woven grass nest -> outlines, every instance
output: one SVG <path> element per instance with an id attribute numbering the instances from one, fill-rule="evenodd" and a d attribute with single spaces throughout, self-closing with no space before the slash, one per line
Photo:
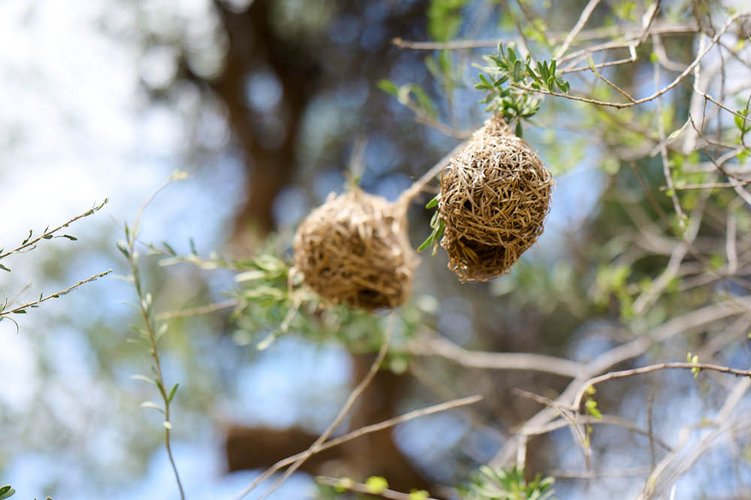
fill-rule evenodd
<path id="1" fill-rule="evenodd" d="M 326 203 L 314 210 L 298 228 L 294 241 L 294 266 L 303 276 L 303 282 L 323 298 L 335 304 L 345 304 L 368 311 L 384 308 L 394 308 L 404 303 L 409 296 L 417 257 L 410 244 L 407 233 L 406 203 L 391 203 L 382 197 L 371 195 L 355 188 L 349 192 L 336 196 L 330 196 Z"/>
<path id="2" fill-rule="evenodd" d="M 484 281 L 505 273 L 537 239 L 543 231 L 544 220 L 549 210 L 553 179 L 536 154 L 523 140 L 515 136 L 501 118 L 490 118 L 472 137 L 465 148 L 451 159 L 442 176 L 438 210 L 445 227 L 441 245 L 449 254 L 449 268 L 463 281 Z"/>

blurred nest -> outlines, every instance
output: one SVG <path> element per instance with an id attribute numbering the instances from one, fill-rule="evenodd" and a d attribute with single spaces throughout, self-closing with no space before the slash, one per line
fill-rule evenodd
<path id="1" fill-rule="evenodd" d="M 543 231 L 544 219 L 549 210 L 553 179 L 538 157 L 524 141 L 514 135 L 500 117 L 493 117 L 475 133 L 466 147 L 451 160 L 441 179 L 439 215 L 446 228 L 440 244 L 449 254 L 449 268 L 463 281 L 485 281 L 506 272 L 537 239 Z"/>
<path id="2" fill-rule="evenodd" d="M 394 308 L 404 303 L 410 294 L 414 268 L 417 263 L 417 257 L 410 244 L 407 233 L 406 205 L 401 203 L 393 204 L 381 197 L 367 194 L 355 187 L 354 190 L 337 196 L 330 196 L 326 203 L 314 210 L 298 228 L 294 241 L 294 264 L 296 269 L 302 273 L 304 283 L 323 298 L 337 304 L 342 303 L 369 311 L 384 308 Z"/>

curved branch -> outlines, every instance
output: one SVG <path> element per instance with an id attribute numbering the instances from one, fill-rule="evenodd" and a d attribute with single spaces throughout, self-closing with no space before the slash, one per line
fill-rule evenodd
<path id="1" fill-rule="evenodd" d="M 583 398 L 589 388 L 604 382 L 665 370 L 675 369 L 690 370 L 704 370 L 745 377 L 751 377 L 751 370 L 747 370 L 737 369 L 721 365 L 705 363 L 677 362 L 669 362 L 667 363 L 660 363 L 632 369 L 613 372 L 591 378 L 583 383 L 581 387 L 578 391 L 574 400 L 573 408 L 576 412 L 580 407 Z"/>
<path id="2" fill-rule="evenodd" d="M 586 366 L 577 362 L 562 358 L 531 353 L 505 353 L 467 350 L 436 334 L 431 334 L 419 339 L 408 347 L 408 352 L 413 355 L 424 356 L 440 356 L 466 367 L 499 370 L 512 370 L 533 371 L 547 373 L 564 377 L 575 378 L 586 373 Z"/>

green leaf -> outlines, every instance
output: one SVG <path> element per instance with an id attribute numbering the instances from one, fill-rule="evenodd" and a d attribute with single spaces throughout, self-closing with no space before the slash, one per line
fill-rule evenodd
<path id="1" fill-rule="evenodd" d="M 11 269 L 1 264 L 0 265 L 0 270 L 7 271 L 7 272 L 11 272 Z"/>
<path id="2" fill-rule="evenodd" d="M 483 73 L 479 73 L 478 77 L 480 81 L 480 82 L 476 83 L 474 87 L 475 89 L 482 90 L 489 90 L 493 88 L 493 86 L 487 78 Z"/>
<path id="3" fill-rule="evenodd" d="M 514 81 L 521 81 L 524 68 L 522 61 L 517 59 L 514 63 L 512 77 Z"/>
<path id="4" fill-rule="evenodd" d="M 553 75 L 549 76 L 546 82 L 547 89 L 552 92 L 555 90 L 554 87 L 556 81 Z"/>
<path id="5" fill-rule="evenodd" d="M 12 485 L 5 485 L 1 487 L 0 488 L 0 500 L 3 500 L 9 498 L 15 494 L 17 492 L 10 486 Z"/>
<path id="6" fill-rule="evenodd" d="M 410 90 L 414 95 L 419 106 L 422 110 L 432 117 L 435 118 L 437 114 L 437 110 L 435 105 L 432 100 L 423 89 L 423 88 L 418 85 L 412 84 L 414 85 L 410 85 Z"/>
<path id="7" fill-rule="evenodd" d="M 417 249 L 417 252 L 421 252 L 430 246 L 434 242 L 433 238 L 429 236 L 429 237 L 420 244 Z"/>
<path id="8" fill-rule="evenodd" d="M 388 487 L 388 483 L 386 479 L 382 477 L 378 476 L 371 476 L 366 480 L 365 487 L 369 493 L 379 495 L 385 492 Z"/>
<path id="9" fill-rule="evenodd" d="M 146 401 L 141 403 L 141 407 L 144 408 L 153 409 L 163 414 L 164 414 L 164 411 L 162 407 L 156 403 L 151 401 Z"/>
<path id="10" fill-rule="evenodd" d="M 585 407 L 588 413 L 596 419 L 601 419 L 602 415 L 597 406 L 597 402 L 593 399 L 588 399 L 585 403 Z"/>
<path id="11" fill-rule="evenodd" d="M 277 338 L 279 333 L 275 331 L 266 336 L 262 341 L 258 343 L 256 347 L 258 351 L 263 351 L 269 348 Z"/>
<path id="12" fill-rule="evenodd" d="M 171 389 L 167 398 L 167 404 L 171 403 L 179 387 L 179 383 L 176 383 Z"/>
<path id="13" fill-rule="evenodd" d="M 539 76 L 535 70 L 534 70 L 530 64 L 530 62 L 525 62 L 525 67 L 527 71 L 527 75 L 533 79 L 534 81 L 539 82 L 541 81 Z"/>
<path id="14" fill-rule="evenodd" d="M 468 0 L 431 0 L 427 10 L 429 36 L 434 40 L 441 41 L 446 41 L 455 37 L 459 31 L 463 18 L 462 13 L 462 9 Z"/>
<path id="15" fill-rule="evenodd" d="M 173 247 L 166 242 L 162 242 L 163 247 L 165 248 L 170 255 L 175 256 L 177 255 L 177 253 L 173 248 Z"/>
<path id="16" fill-rule="evenodd" d="M 426 209 L 432 209 L 437 207 L 439 203 L 440 198 L 440 194 L 438 194 L 432 198 L 425 206 Z"/>
<path id="17" fill-rule="evenodd" d="M 736 126 L 740 132 L 744 134 L 750 130 L 751 130 L 751 124 L 749 124 L 748 113 L 749 109 L 742 109 L 737 112 L 738 114 L 734 116 L 734 121 Z"/>
<path id="18" fill-rule="evenodd" d="M 540 74 L 541 78 L 543 81 L 547 81 L 549 79 L 550 73 L 548 69 L 547 62 L 545 61 L 539 62 L 539 60 L 537 63 L 537 67 Z"/>
<path id="19" fill-rule="evenodd" d="M 116 245 L 118 249 L 123 255 L 126 259 L 130 259 L 130 251 L 126 242 L 127 241 L 120 240 L 118 241 L 117 241 Z"/>
<path id="20" fill-rule="evenodd" d="M 235 281 L 239 283 L 242 282 L 255 281 L 260 280 L 266 278 L 267 273 L 261 270 L 251 270 L 240 273 L 235 276 Z"/>
<path id="21" fill-rule="evenodd" d="M 445 227 L 443 220 L 438 217 L 438 212 L 436 212 L 433 217 L 431 222 L 431 226 L 433 229 L 431 233 L 425 241 L 418 247 L 417 251 L 420 252 L 424 250 L 429 247 L 433 248 L 432 254 L 435 255 L 437 248 L 438 242 L 442 236 L 444 231 Z"/>
<path id="22" fill-rule="evenodd" d="M 381 79 L 377 84 L 378 88 L 390 95 L 396 97 L 399 91 L 398 86 L 390 80 L 386 79 Z"/>
<path id="23" fill-rule="evenodd" d="M 132 375 L 131 378 L 133 380 L 137 380 L 156 385 L 156 381 L 152 378 L 144 375 L 136 374 L 137 375 Z"/>
<path id="24" fill-rule="evenodd" d="M 409 494 L 409 500 L 427 500 L 429 497 L 429 493 L 425 490 L 411 490 Z"/>

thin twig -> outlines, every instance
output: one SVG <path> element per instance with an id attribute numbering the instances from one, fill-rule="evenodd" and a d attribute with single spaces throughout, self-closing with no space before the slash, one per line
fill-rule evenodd
<path id="1" fill-rule="evenodd" d="M 365 484 L 353 481 L 346 478 L 342 479 L 322 476 L 316 476 L 316 482 L 324 485 L 341 488 L 345 490 L 352 491 L 370 496 L 377 496 L 383 498 L 394 500 L 412 500 L 416 497 L 412 494 L 405 493 L 389 489 L 388 488 L 374 492 L 372 488 Z M 427 496 L 426 497 L 420 496 L 426 500 L 438 500 L 434 498 Z"/>
<path id="2" fill-rule="evenodd" d="M 701 224 L 703 211 L 703 207 L 701 204 L 692 214 L 689 225 L 684 234 L 684 239 L 674 247 L 667 265 L 660 275 L 648 285 L 640 295 L 634 300 L 633 307 L 634 314 L 641 315 L 645 313 L 658 299 L 678 274 L 682 263 L 698 234 L 699 228 Z"/>
<path id="3" fill-rule="evenodd" d="M 0 308 L 0 321 L 5 316 L 12 314 L 22 314 L 26 312 L 26 309 L 38 307 L 41 304 L 49 300 L 58 298 L 69 293 L 74 290 L 86 284 L 97 280 L 111 273 L 113 270 L 108 270 L 91 276 L 64 289 L 47 295 L 46 296 L 42 295 L 39 299 L 22 304 L 11 309 Z"/>
<path id="4" fill-rule="evenodd" d="M 455 40 L 444 42 L 422 41 L 406 40 L 399 37 L 392 39 L 392 44 L 399 48 L 415 50 L 458 50 L 497 47 L 499 43 L 507 43 L 518 39 L 506 40 L 497 39 L 489 40 Z M 624 33 L 618 31 L 618 27 L 600 27 L 581 31 L 578 37 L 580 41 L 616 36 L 632 41 L 638 39 L 643 30 Z M 650 33 L 655 32 L 664 35 L 677 35 L 692 34 L 700 31 L 696 25 L 674 24 L 665 24 L 651 27 Z M 568 33 L 553 33 L 547 37 L 552 44 L 562 41 Z M 563 58 L 570 59 L 570 55 Z"/>
<path id="5" fill-rule="evenodd" d="M 746 185 L 751 184 L 751 179 L 745 181 L 723 182 L 712 182 L 699 184 L 695 184 L 675 185 L 674 189 L 678 191 L 687 190 L 697 190 L 720 189 L 734 188 L 738 185 Z"/>
<path id="6" fill-rule="evenodd" d="M 171 411 L 171 402 L 177 389 L 177 384 L 168 390 L 164 378 L 159 351 L 159 341 L 160 333 L 155 322 L 152 306 L 151 295 L 144 289 L 138 264 L 138 254 L 136 250 L 137 239 L 143 215 L 146 209 L 158 194 L 175 181 L 185 178 L 185 174 L 177 171 L 170 179 L 156 190 L 152 194 L 138 209 L 132 228 L 125 226 L 126 241 L 117 245 L 128 261 L 135 290 L 138 300 L 138 308 L 143 324 L 144 335 L 149 347 L 148 351 L 152 361 L 153 380 L 162 399 L 163 407 L 157 409 L 163 413 L 164 443 L 169 462 L 178 488 L 180 499 L 185 500 L 185 493 L 171 445 L 172 428 Z"/>
<path id="7" fill-rule="evenodd" d="M 677 193 L 674 188 L 674 184 L 672 175 L 671 164 L 667 149 L 665 126 L 662 118 L 663 114 L 662 99 L 658 98 L 656 101 L 657 107 L 657 116 L 658 130 L 660 141 L 660 154 L 662 162 L 663 172 L 669 192 L 673 207 L 681 223 L 685 222 L 686 216 L 681 206 Z M 660 66 L 656 60 L 653 64 L 653 71 L 655 87 L 658 88 L 660 80 Z M 658 35 L 653 35 L 653 39 L 657 39 Z"/>
<path id="8" fill-rule="evenodd" d="M 63 237 L 72 238 L 67 235 L 56 236 L 55 233 L 69 226 L 75 222 L 91 215 L 98 211 L 106 205 L 109 201 L 106 197 L 103 202 L 80 214 L 72 218 L 60 225 L 52 229 L 46 229 L 42 234 L 35 238 L 31 238 L 31 230 L 29 233 L 29 238 L 15 248 L 0 254 L 0 260 L 12 254 L 27 251 L 35 247 L 35 245 L 42 240 L 51 239 L 54 237 Z"/>
<path id="9" fill-rule="evenodd" d="M 219 311 L 237 306 L 239 301 L 235 300 L 228 300 L 226 301 L 220 302 L 189 308 L 171 311 L 167 311 L 157 314 L 156 318 L 161 321 L 186 317 L 192 317 L 211 314 Z"/>
<path id="10" fill-rule="evenodd" d="M 635 98 L 616 84 L 601 74 L 598 70 L 597 65 L 593 64 L 590 67 L 591 71 L 595 74 L 595 76 L 605 82 L 609 86 L 625 97 L 625 98 L 631 102 L 635 102 Z M 633 52 L 634 59 L 635 61 L 635 52 Z M 631 58 L 624 61 L 631 61 Z M 604 64 L 599 66 L 604 68 Z"/>
<path id="11" fill-rule="evenodd" d="M 730 202 L 727 213 L 726 234 L 726 242 L 727 270 L 728 274 L 735 274 L 738 269 L 738 257 L 736 240 L 737 236 L 737 216 L 735 212 L 738 203 Z"/>
<path id="12" fill-rule="evenodd" d="M 660 363 L 632 369 L 613 372 L 591 378 L 583 383 L 574 399 L 573 408 L 578 410 L 586 393 L 589 388 L 602 383 L 613 380 L 631 377 L 654 372 L 672 369 L 691 370 L 705 370 L 745 377 L 751 377 L 751 370 L 737 369 L 721 365 L 706 363 L 676 362 L 669 362 L 667 363 Z"/>
<path id="13" fill-rule="evenodd" d="M 654 93 L 644 98 L 638 99 L 633 102 L 622 103 L 607 101 L 553 91 L 549 91 L 543 88 L 535 89 L 514 83 L 510 85 L 516 88 L 532 93 L 539 93 L 581 102 L 584 102 L 600 106 L 611 107 L 618 109 L 626 108 L 652 101 L 670 91 L 683 81 L 688 74 L 697 66 L 710 50 L 716 46 L 718 41 L 738 19 L 751 16 L 751 13 L 737 13 L 729 17 L 725 24 L 715 35 L 707 46 L 701 51 L 697 55 L 694 59 L 675 79 L 665 86 Z"/>
<path id="14" fill-rule="evenodd" d="M 599 471 L 592 470 L 578 471 L 574 471 L 554 470 L 549 473 L 552 477 L 563 479 L 583 479 L 608 478 L 617 478 L 647 476 L 651 470 L 649 466 L 640 466 L 642 467 L 620 468 L 615 470 Z"/>
<path id="15" fill-rule="evenodd" d="M 641 428 L 628 419 L 612 415 L 608 415 L 604 414 L 598 418 L 591 415 L 583 415 L 579 414 L 574 416 L 572 421 L 579 425 L 610 425 L 620 427 L 636 434 L 642 435 L 648 438 L 650 437 L 650 430 Z M 523 432 L 527 436 L 535 436 L 547 434 L 554 431 L 572 425 L 567 419 L 557 419 L 543 426 L 536 428 L 525 428 Z M 671 450 L 670 445 L 652 434 L 652 442 L 667 450 Z"/>
<path id="16" fill-rule="evenodd" d="M 556 52 L 553 59 L 560 59 L 568 49 L 573 41 L 588 21 L 594 10 L 600 2 L 600 0 L 590 0 L 583 10 L 576 24 L 566 37 L 563 43 Z"/>
<path id="17" fill-rule="evenodd" d="M 259 500 L 266 498 L 274 492 L 295 471 L 306 461 L 315 454 L 321 451 L 322 446 L 339 426 L 355 403 L 372 381 L 381 365 L 387 353 L 391 335 L 393 330 L 392 324 L 393 320 L 393 315 L 386 329 L 383 341 L 376 357 L 367 373 L 350 394 L 340 410 L 332 422 L 327 428 L 306 451 L 301 454 L 285 471 L 283 475 L 276 481 L 261 495 Z M 252 491 L 260 482 L 262 475 L 245 490 L 241 493 L 240 498 Z"/>
<path id="18" fill-rule="evenodd" d="M 661 442 L 654 433 L 654 411 L 655 393 L 656 391 L 653 383 L 647 393 L 647 406 L 646 410 L 647 430 L 649 442 L 650 456 L 650 470 L 654 469 L 656 462 L 656 455 L 655 444 Z"/>
<path id="19" fill-rule="evenodd" d="M 570 430 L 572 435 L 582 451 L 586 468 L 590 469 L 590 460 L 591 452 L 588 438 L 585 430 L 582 429 L 582 423 L 577 419 L 578 415 L 572 408 L 567 408 L 559 402 L 544 397 L 531 392 L 516 388 L 512 391 L 518 395 L 537 402 L 547 407 L 562 417 Z M 528 433 L 525 428 L 519 432 L 521 444 L 519 448 L 522 452 L 526 452 L 526 444 Z M 520 461 L 519 453 L 517 453 L 517 465 Z"/>
<path id="20" fill-rule="evenodd" d="M 400 37 L 392 38 L 392 44 L 398 48 L 418 50 L 452 50 L 482 48 L 495 47 L 499 44 L 499 40 L 457 40 L 446 42 L 437 42 L 415 41 L 404 40 Z"/>
<path id="21" fill-rule="evenodd" d="M 566 359 L 532 353 L 507 353 L 472 351 L 463 348 L 436 334 L 426 334 L 407 347 L 410 354 L 421 356 L 440 356 L 466 367 L 499 370 L 516 370 L 541 372 L 566 377 L 574 378 L 586 371 L 585 365 Z"/>
<path id="22" fill-rule="evenodd" d="M 363 436 L 391 428 L 399 424 L 433 414 L 477 403 L 483 399 L 479 394 L 449 401 L 403 414 L 378 423 L 365 426 L 333 439 L 322 444 L 318 452 L 324 451 Z M 265 471 L 247 488 L 235 498 L 239 499 L 244 497 L 262 482 L 284 467 L 293 463 L 306 454 L 307 450 L 281 460 Z"/>
<path id="23" fill-rule="evenodd" d="M 642 355 L 657 343 L 664 342 L 679 334 L 702 331 L 712 324 L 736 316 L 747 314 L 751 305 L 751 297 L 747 296 L 703 307 L 673 318 L 649 333 L 642 335 L 627 343 L 608 350 L 587 364 L 587 374 L 574 379 L 556 399 L 557 403 L 568 406 L 587 379 L 604 372 L 625 361 Z M 492 466 L 502 466 L 509 463 L 515 455 L 518 444 L 518 436 L 510 438 L 490 462 Z M 546 407 L 524 423 L 520 430 L 521 434 L 528 428 L 535 428 L 545 425 L 558 416 L 557 412 L 553 409 Z"/>
<path id="24" fill-rule="evenodd" d="M 653 469 L 638 500 L 645 500 L 660 497 L 660 492 L 668 489 L 675 481 L 710 449 L 719 439 L 732 433 L 736 439 L 751 431 L 751 419 L 744 417 L 731 420 L 730 416 L 751 386 L 751 380 L 746 379 L 738 382 L 726 399 L 722 407 L 714 420 L 718 426 L 715 430 L 703 436 L 687 454 L 685 450 L 685 444 L 689 442 L 690 436 L 688 432 L 683 432 L 682 446 L 677 448 L 662 459 L 660 463 Z M 702 429 L 706 428 L 706 421 L 699 424 Z"/>
<path id="25" fill-rule="evenodd" d="M 449 165 L 451 158 L 460 152 L 466 145 L 468 141 L 463 141 L 455 147 L 424 174 L 418 179 L 407 189 L 400 196 L 396 203 L 401 204 L 405 206 L 411 202 L 416 196 L 420 194 L 427 184 L 445 168 Z"/>

